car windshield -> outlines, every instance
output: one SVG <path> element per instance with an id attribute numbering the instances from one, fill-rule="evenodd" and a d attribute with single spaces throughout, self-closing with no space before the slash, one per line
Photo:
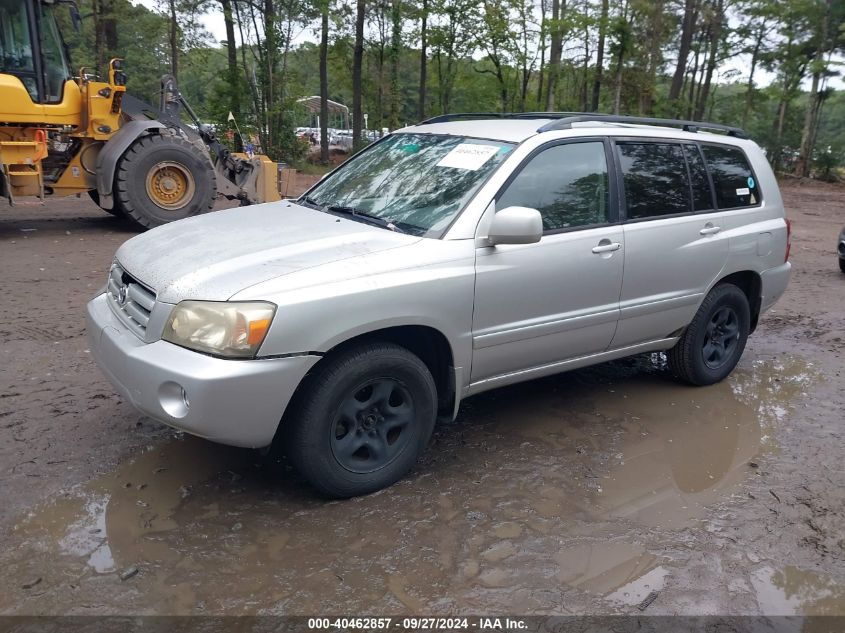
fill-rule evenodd
<path id="1" fill-rule="evenodd" d="M 406 133 L 391 135 L 349 161 L 307 193 L 300 201 L 320 207 L 329 212 L 342 212 L 365 221 L 372 220 L 388 228 L 426 237 L 440 237 L 486 179 L 502 162 L 514 146 L 510 143 L 454 136 Z"/>

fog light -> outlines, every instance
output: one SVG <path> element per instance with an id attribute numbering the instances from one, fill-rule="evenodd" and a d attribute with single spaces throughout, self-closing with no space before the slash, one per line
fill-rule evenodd
<path id="1" fill-rule="evenodd" d="M 160 403 L 163 410 L 169 415 L 174 418 L 182 418 L 187 415 L 190 405 L 189 399 L 186 391 L 182 386 L 175 382 L 167 381 L 160 386 L 158 392 Z"/>

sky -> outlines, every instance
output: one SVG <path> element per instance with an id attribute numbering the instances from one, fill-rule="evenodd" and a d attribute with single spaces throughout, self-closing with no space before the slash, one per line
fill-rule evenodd
<path id="1" fill-rule="evenodd" d="M 750 60 L 748 56 L 742 55 L 737 55 L 729 61 L 723 64 L 717 71 L 717 82 L 719 79 L 718 75 L 723 75 L 731 71 L 739 71 L 739 81 L 747 80 L 750 69 Z M 216 41 L 225 41 L 225 29 L 222 14 L 217 12 L 207 14 L 202 17 L 202 23 Z M 760 87 L 768 85 L 775 79 L 774 75 L 758 67 L 755 71 L 755 86 Z M 317 41 L 316 35 L 309 29 L 304 29 L 293 41 Z M 839 76 L 829 80 L 828 86 L 837 90 L 845 90 L 845 77 Z M 157 0 L 129 0 L 135 4 L 140 4 L 151 9 L 157 9 Z M 840 72 L 845 72 L 845 57 L 836 57 L 840 65 Z M 804 89 L 809 89 L 810 80 L 806 79 L 803 85 Z"/>

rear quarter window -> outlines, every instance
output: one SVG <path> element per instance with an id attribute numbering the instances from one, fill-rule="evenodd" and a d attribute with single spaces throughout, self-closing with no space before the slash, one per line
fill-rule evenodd
<path id="1" fill-rule="evenodd" d="M 730 209 L 759 205 L 761 198 L 758 184 L 745 154 L 740 148 L 727 146 L 702 144 L 701 148 L 714 184 L 717 208 L 722 209 Z"/>

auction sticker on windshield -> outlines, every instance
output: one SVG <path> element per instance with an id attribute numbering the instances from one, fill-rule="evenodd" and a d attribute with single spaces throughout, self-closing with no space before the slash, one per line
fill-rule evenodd
<path id="1" fill-rule="evenodd" d="M 500 151 L 500 147 L 491 145 L 465 143 L 461 143 L 454 148 L 437 163 L 437 167 L 448 167 L 475 171 L 484 165 L 489 159 Z"/>

